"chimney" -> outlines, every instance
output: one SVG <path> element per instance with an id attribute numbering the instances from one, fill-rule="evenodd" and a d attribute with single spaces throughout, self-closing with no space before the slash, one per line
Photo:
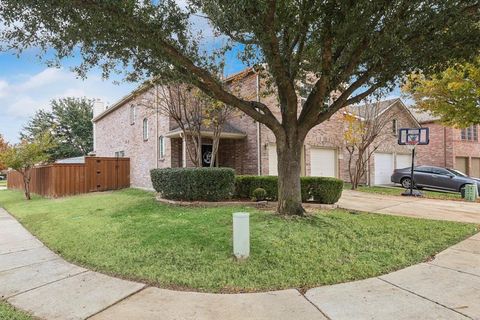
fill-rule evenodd
<path id="1" fill-rule="evenodd" d="M 95 99 L 93 107 L 93 118 L 95 118 L 99 115 L 106 110 L 105 103 L 100 99 Z M 96 144 L 97 146 L 96 139 L 96 124 L 97 123 L 93 122 L 93 151 L 91 152 L 95 153 L 96 151 Z"/>
<path id="2" fill-rule="evenodd" d="M 99 115 L 104 111 L 106 110 L 105 103 L 100 99 L 95 99 L 93 109 L 93 117 L 95 118 Z"/>

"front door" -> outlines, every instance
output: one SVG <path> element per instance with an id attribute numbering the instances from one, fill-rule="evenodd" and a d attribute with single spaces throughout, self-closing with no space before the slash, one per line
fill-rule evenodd
<path id="1" fill-rule="evenodd" d="M 211 162 L 212 154 L 212 145 L 208 145 L 204 144 L 203 146 L 202 144 L 202 166 L 205 167 L 209 167 Z"/>

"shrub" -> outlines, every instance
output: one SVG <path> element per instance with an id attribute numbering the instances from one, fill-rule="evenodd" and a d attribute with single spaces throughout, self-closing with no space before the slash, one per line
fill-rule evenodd
<path id="1" fill-rule="evenodd" d="M 343 188 L 343 181 L 339 179 L 326 177 L 301 177 L 301 185 L 302 201 L 305 202 L 311 200 L 325 204 L 332 204 L 337 202 L 341 196 Z M 255 189 L 262 188 L 266 191 L 266 195 L 265 199 L 276 201 L 278 197 L 278 176 L 244 176 L 240 175 L 235 177 L 235 190 L 234 197 L 242 199 L 250 199 L 252 196 Z"/>
<path id="2" fill-rule="evenodd" d="M 260 188 L 265 189 L 266 193 L 265 199 L 275 201 L 277 200 L 278 190 L 278 178 L 275 176 L 261 176 L 243 175 L 239 175 L 235 177 L 235 190 L 234 197 L 242 199 L 251 199 L 254 189 Z"/>
<path id="3" fill-rule="evenodd" d="M 324 204 L 333 204 L 337 202 L 340 198 L 342 193 L 343 187 L 343 181 L 339 179 L 327 177 L 301 177 L 302 201 L 306 201 L 312 199 L 316 202 Z"/>
<path id="4" fill-rule="evenodd" d="M 254 199 L 254 200 L 259 201 L 264 201 L 266 198 L 267 193 L 265 189 L 261 188 L 257 188 L 253 191 L 252 195 Z"/>
<path id="5" fill-rule="evenodd" d="M 233 169 L 227 168 L 166 168 L 164 169 L 155 169 L 151 170 L 151 178 L 154 189 L 161 194 L 161 196 L 167 199 L 175 200 L 198 201 L 196 200 L 209 201 L 217 201 L 229 199 L 233 195 L 235 180 L 235 174 Z"/>

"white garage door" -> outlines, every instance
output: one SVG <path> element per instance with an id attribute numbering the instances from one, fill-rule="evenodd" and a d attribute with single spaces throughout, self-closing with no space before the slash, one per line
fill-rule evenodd
<path id="1" fill-rule="evenodd" d="M 411 155 L 407 154 L 397 154 L 396 159 L 396 169 L 400 169 L 404 168 L 411 167 Z"/>
<path id="2" fill-rule="evenodd" d="M 374 184 L 377 185 L 387 184 L 391 184 L 391 176 L 393 172 L 394 168 L 393 154 L 389 153 L 375 153 L 374 156 L 375 173 Z"/>
<path id="3" fill-rule="evenodd" d="M 336 177 L 336 152 L 334 149 L 312 148 L 310 151 L 310 155 L 311 171 L 310 175 L 313 176 L 332 177 Z"/>
<path id="4" fill-rule="evenodd" d="M 278 165 L 277 156 L 276 145 L 272 144 L 271 143 L 268 147 L 268 157 L 269 171 L 269 175 L 273 175 L 276 176 L 278 175 L 278 171 L 277 166 Z"/>

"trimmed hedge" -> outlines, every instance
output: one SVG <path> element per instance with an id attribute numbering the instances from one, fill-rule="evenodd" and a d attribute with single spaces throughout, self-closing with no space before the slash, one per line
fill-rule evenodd
<path id="1" fill-rule="evenodd" d="M 242 199 L 251 199 L 253 196 L 253 191 L 258 188 L 263 188 L 266 192 L 265 199 L 273 201 L 277 201 L 278 179 L 276 176 L 264 176 L 242 175 L 237 175 L 235 178 L 235 190 L 234 197 Z"/>
<path id="2" fill-rule="evenodd" d="M 343 188 L 343 181 L 339 179 L 327 177 L 301 177 L 302 202 L 311 201 L 327 204 L 333 204 L 337 202 L 341 196 Z M 252 199 L 254 190 L 258 188 L 263 188 L 266 192 L 266 200 L 276 201 L 278 198 L 278 176 L 263 176 L 241 175 L 235 177 L 235 190 L 234 197 L 241 199 Z"/>
<path id="3" fill-rule="evenodd" d="M 198 201 L 218 201 L 230 199 L 233 195 L 235 180 L 235 173 L 233 169 L 227 168 L 167 168 L 163 169 L 155 169 L 151 170 L 151 178 L 154 189 L 161 194 L 162 197 L 173 200 Z"/>
<path id="4" fill-rule="evenodd" d="M 344 181 L 339 179 L 328 177 L 301 177 L 302 201 L 306 201 L 311 199 L 315 202 L 318 202 L 324 204 L 332 204 L 336 203 L 340 199 L 343 189 Z"/>

